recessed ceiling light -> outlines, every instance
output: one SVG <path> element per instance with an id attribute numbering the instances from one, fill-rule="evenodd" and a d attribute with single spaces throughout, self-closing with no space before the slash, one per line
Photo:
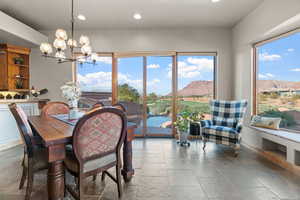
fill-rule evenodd
<path id="1" fill-rule="evenodd" d="M 134 19 L 138 20 L 142 19 L 142 18 L 141 14 L 137 13 L 136 12 L 133 16 Z"/>
<path id="2" fill-rule="evenodd" d="M 87 19 L 86 18 L 84 15 L 80 14 L 77 16 L 78 19 L 83 21 Z"/>
<path id="3" fill-rule="evenodd" d="M 220 2 L 220 0 L 210 0 L 214 3 Z"/>

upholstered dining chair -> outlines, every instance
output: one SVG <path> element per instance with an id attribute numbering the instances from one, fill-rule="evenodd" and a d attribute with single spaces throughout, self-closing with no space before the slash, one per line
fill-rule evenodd
<path id="1" fill-rule="evenodd" d="M 102 102 L 99 102 L 95 103 L 92 107 L 92 109 L 99 108 L 103 108 L 105 106 Z"/>
<path id="2" fill-rule="evenodd" d="M 22 139 L 24 143 L 24 157 L 22 162 L 23 170 L 22 177 L 19 185 L 19 189 L 22 189 L 27 178 L 27 187 L 26 191 L 25 200 L 29 200 L 31 195 L 33 186 L 34 174 L 37 172 L 48 168 L 47 154 L 47 150 L 38 145 L 39 139 L 33 136 L 32 130 L 28 122 L 27 117 L 25 113 L 22 108 L 15 104 L 9 104 L 9 108 L 15 119 Z"/>
<path id="3" fill-rule="evenodd" d="M 124 112 L 118 109 L 110 107 L 106 108 L 98 109 L 90 113 L 83 116 L 77 123 L 73 132 L 73 152 L 68 152 L 64 161 L 66 169 L 77 179 L 78 192 L 74 191 L 74 189 L 68 185 L 66 187 L 72 196 L 77 199 L 82 199 L 83 195 L 83 191 L 84 179 L 90 176 L 94 176 L 100 173 L 104 173 L 117 183 L 119 198 L 122 194 L 121 179 L 121 164 L 120 149 L 124 141 L 126 133 L 127 120 Z M 116 167 L 116 177 L 110 174 L 107 170 L 113 167 Z"/>
<path id="4" fill-rule="evenodd" d="M 44 116 L 54 115 L 63 114 L 68 114 L 69 112 L 69 107 L 66 103 L 62 102 L 50 102 L 46 104 L 43 108 L 41 112 L 41 115 Z"/>
<path id="5" fill-rule="evenodd" d="M 113 104 L 112 107 L 119 109 L 126 113 L 127 111 L 125 107 L 122 103 L 115 103 L 117 104 Z"/>
<path id="6" fill-rule="evenodd" d="M 239 148 L 240 148 L 242 124 L 244 115 L 246 111 L 247 105 L 247 100 L 235 101 L 231 101 L 213 100 L 210 101 L 212 120 L 202 120 L 201 123 L 202 135 L 204 144 L 202 149 L 205 150 L 207 140 L 208 141 L 212 141 L 216 143 L 230 146 L 235 149 L 235 154 L 237 157 Z"/>

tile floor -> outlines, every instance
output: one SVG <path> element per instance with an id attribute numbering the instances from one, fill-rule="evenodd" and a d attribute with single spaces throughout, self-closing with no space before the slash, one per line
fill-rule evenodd
<path id="1" fill-rule="evenodd" d="M 248 149 L 243 147 L 239 157 L 235 158 L 231 149 L 221 146 L 217 146 L 213 144 L 208 145 L 205 153 L 201 150 L 202 145 L 201 142 L 192 142 L 191 147 L 187 148 L 181 147 L 177 145 L 175 140 L 171 139 L 138 139 L 134 141 L 134 158 L 135 176 L 131 182 L 124 185 L 124 194 L 122 199 L 127 200 L 225 200 L 300 200 L 300 175 L 299 177 L 271 163 Z M 19 191 L 17 187 L 21 176 L 21 169 L 22 147 L 20 146 L 12 149 L 0 152 L 0 200 L 18 200 L 24 197 L 25 189 Z M 108 178 L 102 184 L 99 177 L 95 183 L 89 178 L 85 190 L 86 195 L 85 199 L 94 200 L 112 200 L 117 199 L 117 189 L 115 184 Z M 32 200 L 38 200 L 47 199 L 46 184 L 46 171 L 35 176 L 34 190 L 32 196 Z M 74 180 L 68 177 L 68 182 Z"/>

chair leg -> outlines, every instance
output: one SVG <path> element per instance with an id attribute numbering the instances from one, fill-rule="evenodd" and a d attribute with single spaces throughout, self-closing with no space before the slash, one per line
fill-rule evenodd
<path id="1" fill-rule="evenodd" d="M 25 166 L 23 164 L 23 170 L 21 180 L 19 185 L 19 189 L 22 189 L 24 185 L 27 175 L 27 170 Z"/>
<path id="2" fill-rule="evenodd" d="M 81 176 L 79 176 L 79 180 L 78 185 L 79 183 L 78 187 L 79 189 L 78 190 L 78 194 L 79 200 L 82 199 L 83 199 L 84 194 L 83 193 L 83 185 L 84 187 L 83 181 L 83 177 Z"/>
<path id="3" fill-rule="evenodd" d="M 26 191 L 25 200 L 30 200 L 31 192 L 32 194 L 33 182 L 34 175 L 32 169 L 32 168 L 29 164 L 28 173 L 27 186 Z"/>
<path id="4" fill-rule="evenodd" d="M 93 181 L 96 181 L 97 177 L 97 175 L 94 175 L 93 177 Z"/>
<path id="5" fill-rule="evenodd" d="M 234 148 L 234 157 L 237 157 L 238 156 L 240 151 L 240 147 L 238 146 Z"/>
<path id="6" fill-rule="evenodd" d="M 205 151 L 206 145 L 206 141 L 204 139 L 203 141 L 203 151 Z"/>
<path id="7" fill-rule="evenodd" d="M 105 172 L 106 171 L 102 172 L 101 179 L 101 181 L 105 181 L 105 176 L 106 176 Z"/>
<path id="8" fill-rule="evenodd" d="M 117 181 L 118 193 L 119 198 L 121 198 L 122 194 L 122 190 L 121 177 L 121 173 L 120 162 L 118 162 L 116 168 L 116 177 Z"/>

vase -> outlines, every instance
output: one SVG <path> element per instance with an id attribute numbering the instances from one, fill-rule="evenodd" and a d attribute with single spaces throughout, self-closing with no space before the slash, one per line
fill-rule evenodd
<path id="1" fill-rule="evenodd" d="M 179 142 L 182 143 L 187 141 L 188 137 L 188 132 L 182 131 L 178 131 L 179 138 Z"/>

